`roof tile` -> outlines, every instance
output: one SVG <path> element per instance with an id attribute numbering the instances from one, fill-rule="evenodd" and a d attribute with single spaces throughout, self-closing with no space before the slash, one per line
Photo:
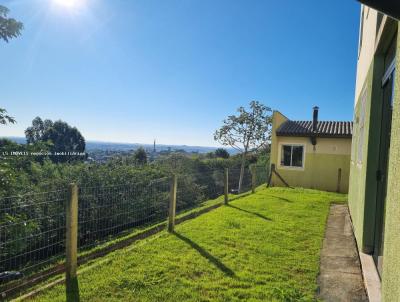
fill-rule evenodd
<path id="1" fill-rule="evenodd" d="M 305 136 L 307 137 L 316 135 L 318 137 L 330 137 L 351 138 L 352 134 L 353 122 L 331 121 L 318 121 L 317 126 L 317 132 L 315 133 L 313 132 L 312 127 L 313 121 L 294 121 L 288 120 L 281 125 L 276 131 L 277 136 Z"/>

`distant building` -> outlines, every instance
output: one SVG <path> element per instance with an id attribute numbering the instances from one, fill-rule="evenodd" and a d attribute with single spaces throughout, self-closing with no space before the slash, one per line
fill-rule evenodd
<path id="1" fill-rule="evenodd" d="M 273 116 L 271 154 L 271 168 L 275 168 L 276 173 L 272 173 L 271 184 L 275 186 L 282 186 L 286 184 L 295 187 L 300 187 L 347 193 L 349 184 L 349 176 L 352 130 L 352 122 L 322 121 L 318 121 L 318 107 L 314 107 L 313 121 L 296 121 L 290 120 L 278 111 L 274 111 Z"/>

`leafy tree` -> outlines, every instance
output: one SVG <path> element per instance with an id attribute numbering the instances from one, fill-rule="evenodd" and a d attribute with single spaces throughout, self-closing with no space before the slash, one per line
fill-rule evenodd
<path id="1" fill-rule="evenodd" d="M 36 117 L 32 122 L 32 126 L 27 128 L 25 131 L 26 138 L 28 144 L 33 144 L 38 142 L 45 141 L 46 133 L 53 125 L 52 121 L 47 119 L 43 121 L 40 117 Z"/>
<path id="2" fill-rule="evenodd" d="M 33 163 L 43 163 L 47 156 L 48 146 L 46 143 L 41 143 L 26 145 L 28 144 L 19 144 L 7 139 L 0 139 L 0 197 L 19 193 L 28 187 L 27 182 L 32 176 L 31 172 L 32 172 L 31 168 Z"/>
<path id="3" fill-rule="evenodd" d="M 218 158 L 222 158 L 226 159 L 230 157 L 230 155 L 226 149 L 222 148 L 219 148 L 215 150 L 215 156 Z"/>
<path id="4" fill-rule="evenodd" d="M 211 159 L 215 158 L 215 153 L 213 152 L 208 152 L 205 154 L 205 158 Z"/>
<path id="5" fill-rule="evenodd" d="M 12 123 L 12 124 L 16 123 L 16 120 L 12 117 L 8 115 L 6 110 L 2 108 L 0 108 L 0 124 L 5 125 L 8 123 Z"/>
<path id="6" fill-rule="evenodd" d="M 147 163 L 147 155 L 145 150 L 141 147 L 137 149 L 134 154 L 135 161 L 139 164 L 143 165 Z"/>
<path id="7" fill-rule="evenodd" d="M 35 144 L 39 142 L 51 142 L 50 151 L 53 153 L 50 157 L 53 162 L 57 163 L 74 161 L 78 159 L 83 159 L 82 156 L 68 155 L 56 156 L 54 153 L 70 152 L 83 153 L 85 152 L 85 140 L 84 138 L 77 128 L 71 126 L 61 120 L 53 122 L 49 120 L 42 121 L 41 117 L 36 117 L 32 122 L 32 126 L 26 129 L 25 133 L 28 144 Z"/>
<path id="8" fill-rule="evenodd" d="M 9 9 L 1 5 L 0 6 L 0 39 L 2 39 L 8 43 L 11 38 L 15 38 L 18 37 L 21 33 L 22 28 L 23 30 L 23 24 L 20 22 L 12 18 L 8 18 L 7 16 L 9 12 Z"/>
<path id="9" fill-rule="evenodd" d="M 257 155 L 257 165 L 266 167 L 269 166 L 270 152 L 270 144 L 269 144 L 264 147 L 258 150 Z"/>
<path id="10" fill-rule="evenodd" d="M 241 167 L 238 187 L 238 191 L 241 192 L 246 159 L 246 157 L 249 152 L 256 151 L 266 145 L 270 139 L 272 120 L 271 109 L 257 101 L 251 101 L 249 110 L 243 107 L 239 107 L 237 111 L 238 115 L 229 115 L 223 122 L 223 124 L 220 129 L 215 132 L 214 139 L 223 145 L 230 146 L 240 152 L 241 156 Z"/>
<path id="11" fill-rule="evenodd" d="M 0 6 L 0 38 L 7 42 L 12 38 L 15 38 L 20 35 L 20 32 L 23 28 L 23 24 L 20 22 L 12 18 L 7 18 L 8 12 L 9 14 L 9 9 L 1 5 Z M 12 124 L 16 123 L 15 119 L 7 114 L 6 110 L 0 107 L 0 124 L 4 125 L 8 123 L 12 123 Z"/>

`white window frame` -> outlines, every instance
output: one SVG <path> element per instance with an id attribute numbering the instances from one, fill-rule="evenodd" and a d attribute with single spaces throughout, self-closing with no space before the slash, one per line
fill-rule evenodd
<path id="1" fill-rule="evenodd" d="M 280 169 L 295 170 L 304 170 L 305 168 L 305 163 L 306 145 L 304 144 L 298 143 L 282 142 L 280 143 L 279 144 L 278 161 L 279 167 Z M 303 147 L 302 164 L 302 166 L 301 167 L 293 166 L 288 166 L 282 165 L 282 152 L 283 146 L 299 147 Z"/>

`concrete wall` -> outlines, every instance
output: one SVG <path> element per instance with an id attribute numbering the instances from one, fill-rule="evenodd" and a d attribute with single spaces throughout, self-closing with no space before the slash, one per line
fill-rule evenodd
<path id="1" fill-rule="evenodd" d="M 299 187 L 310 188 L 328 191 L 336 191 L 338 186 L 338 169 L 341 168 L 341 175 L 340 192 L 348 193 L 349 179 L 351 144 L 351 139 L 333 138 L 317 138 L 317 145 L 314 147 L 311 143 L 310 138 L 304 137 L 290 137 L 276 136 L 276 130 L 287 118 L 278 112 L 274 112 L 272 135 L 271 160 L 271 164 L 275 164 L 276 170 L 290 186 Z M 280 164 L 282 144 L 299 144 L 304 146 L 305 153 L 304 160 L 304 168 L 285 167 Z M 273 173 L 271 184 L 277 186 L 282 186 L 285 184 Z"/>

